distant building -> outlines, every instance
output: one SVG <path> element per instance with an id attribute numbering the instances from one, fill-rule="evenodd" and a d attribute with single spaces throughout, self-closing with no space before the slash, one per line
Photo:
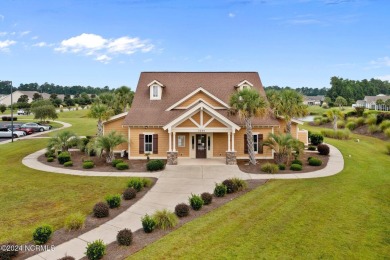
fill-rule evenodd
<path id="1" fill-rule="evenodd" d="M 316 105 L 321 106 L 323 104 L 325 97 L 324 95 L 319 95 L 315 96 L 304 96 L 304 100 L 303 103 L 307 105 Z"/>
<path id="2" fill-rule="evenodd" d="M 28 97 L 28 103 L 30 103 L 33 101 L 33 97 L 35 93 L 37 93 L 41 95 L 43 99 L 48 99 L 50 98 L 50 94 L 37 92 L 38 91 L 21 91 L 17 90 L 12 93 L 13 102 L 16 103 L 19 98 L 23 95 L 27 95 Z M 7 106 L 11 105 L 11 95 L 5 95 L 7 96 L 0 97 L 0 104 L 4 104 Z"/>
<path id="3" fill-rule="evenodd" d="M 379 110 L 389 110 L 390 108 L 383 105 L 377 105 L 377 101 L 380 100 L 381 100 L 384 102 L 386 102 L 389 98 L 390 100 L 390 96 L 381 94 L 380 94 L 376 96 L 365 96 L 363 100 L 357 100 L 355 105 L 354 103 L 354 107 L 364 107 L 368 109 Z"/>

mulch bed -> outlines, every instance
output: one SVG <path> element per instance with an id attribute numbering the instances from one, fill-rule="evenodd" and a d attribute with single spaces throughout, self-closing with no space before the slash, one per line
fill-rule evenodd
<path id="1" fill-rule="evenodd" d="M 105 172 L 147 172 L 146 166 L 147 160 L 129 160 L 126 158 L 120 158 L 116 155 L 116 159 L 121 159 L 130 166 L 128 170 L 118 170 L 110 164 L 106 163 L 105 158 L 97 156 L 88 156 L 84 153 L 78 150 L 71 150 L 70 152 L 73 165 L 72 167 L 65 167 L 59 163 L 56 159 L 52 162 L 47 162 L 47 159 L 44 154 L 38 157 L 38 161 L 42 163 L 50 166 L 63 168 L 75 170 L 92 171 Z M 84 160 L 91 160 L 95 163 L 95 167 L 91 169 L 84 169 L 82 166 Z M 166 164 L 166 160 L 162 160 L 165 162 Z"/>
<path id="2" fill-rule="evenodd" d="M 142 249 L 148 245 L 158 240 L 174 230 L 178 229 L 185 224 L 197 218 L 206 214 L 215 209 L 252 190 L 265 183 L 268 180 L 247 180 L 248 186 L 247 190 L 231 194 L 228 194 L 224 197 L 220 198 L 213 196 L 213 200 L 211 204 L 203 206 L 201 210 L 198 211 L 190 210 L 190 215 L 186 217 L 179 219 L 179 223 L 175 228 L 167 230 L 163 230 L 157 229 L 151 233 L 147 234 L 142 229 L 137 231 L 133 232 L 133 243 L 129 246 L 119 246 L 116 242 L 110 243 L 107 247 L 107 254 L 101 259 L 106 260 L 115 260 L 124 259 Z M 81 259 L 83 260 L 87 260 L 87 256 Z"/>
<path id="3" fill-rule="evenodd" d="M 282 170 L 277 173 L 280 174 L 296 174 L 315 171 L 325 168 L 329 160 L 329 156 L 321 155 L 318 152 L 314 151 L 305 151 L 303 155 L 300 158 L 303 164 L 303 169 L 300 171 L 293 171 L 289 169 L 289 166 L 286 166 L 286 170 Z M 241 171 L 248 173 L 261 174 L 265 174 L 267 173 L 261 171 L 260 168 L 264 163 L 275 163 L 273 159 L 269 159 L 265 160 L 258 160 L 258 164 L 254 165 L 249 165 L 248 160 L 237 160 L 237 163 Z M 312 166 L 308 165 L 308 157 L 316 157 L 322 160 L 322 162 L 323 162 L 321 166 Z"/>
<path id="4" fill-rule="evenodd" d="M 79 230 L 72 231 L 68 231 L 64 228 L 55 231 L 49 241 L 45 245 L 51 246 L 52 245 L 56 246 L 68 241 L 81 235 L 97 227 L 114 218 L 129 208 L 138 201 L 153 187 L 157 180 L 156 178 L 148 178 L 152 180 L 152 184 L 151 187 L 145 188 L 141 191 L 137 193 L 136 198 L 129 200 L 122 200 L 120 208 L 114 209 L 110 209 L 110 213 L 108 217 L 104 218 L 95 218 L 92 214 L 88 215 L 85 222 L 85 226 L 83 229 Z M 14 259 L 25 259 L 41 252 L 37 251 L 29 251 L 27 252 L 19 252 L 18 256 Z M 26 245 L 34 245 L 32 241 Z"/>

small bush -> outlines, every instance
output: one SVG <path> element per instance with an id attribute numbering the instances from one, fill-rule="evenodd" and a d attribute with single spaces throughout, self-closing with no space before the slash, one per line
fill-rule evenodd
<path id="1" fill-rule="evenodd" d="M 98 260 L 102 258 L 106 253 L 106 246 L 102 240 L 97 240 L 95 241 L 87 244 L 87 252 L 85 253 L 88 259 L 93 260 Z"/>
<path id="2" fill-rule="evenodd" d="M 200 196 L 199 195 L 191 194 L 191 197 L 189 197 L 189 202 L 192 208 L 192 209 L 196 210 L 196 211 L 201 209 L 204 204 L 204 202 Z"/>
<path id="3" fill-rule="evenodd" d="M 124 246 L 130 246 L 132 242 L 133 238 L 132 231 L 129 229 L 123 229 L 119 231 L 116 238 L 119 245 Z"/>
<path id="4" fill-rule="evenodd" d="M 54 158 L 52 157 L 48 157 L 47 160 L 47 162 L 53 162 L 54 160 Z"/>
<path id="5" fill-rule="evenodd" d="M 121 162 L 123 163 L 118 163 L 117 162 L 116 167 L 118 170 L 122 170 L 129 169 L 129 165 L 126 163 L 125 163 Z"/>
<path id="6" fill-rule="evenodd" d="M 260 170 L 267 173 L 271 173 L 273 174 L 278 172 L 279 170 L 279 166 L 275 164 L 271 163 L 265 163 L 261 166 Z"/>
<path id="7" fill-rule="evenodd" d="M 352 130 L 356 129 L 357 125 L 355 122 L 351 121 L 346 124 L 346 128 L 347 128 L 352 131 Z"/>
<path id="8" fill-rule="evenodd" d="M 349 129 L 339 130 L 335 131 L 331 129 L 325 129 L 320 132 L 326 137 L 343 140 L 345 139 L 349 139 L 351 133 Z"/>
<path id="9" fill-rule="evenodd" d="M 378 125 L 382 123 L 382 121 L 386 120 L 390 120 L 390 113 L 380 112 L 382 113 L 378 113 L 377 116 L 377 120 L 376 124 L 378 124 Z"/>
<path id="10" fill-rule="evenodd" d="M 290 170 L 297 171 L 301 171 L 302 169 L 302 165 L 297 164 L 293 164 L 290 166 Z"/>
<path id="11" fill-rule="evenodd" d="M 153 215 L 153 219 L 154 219 L 156 223 L 156 227 L 164 230 L 175 227 L 177 224 L 178 223 L 178 219 L 176 215 L 172 212 L 166 209 L 162 210 L 157 210 Z"/>
<path id="12" fill-rule="evenodd" d="M 356 123 L 359 127 L 360 126 L 364 125 L 365 119 L 362 117 L 360 117 L 356 119 Z"/>
<path id="13" fill-rule="evenodd" d="M 237 192 L 238 188 L 234 182 L 230 179 L 227 179 L 225 180 L 221 183 L 227 187 L 227 192 L 228 194 Z"/>
<path id="14" fill-rule="evenodd" d="M 65 228 L 70 231 L 71 230 L 78 230 L 83 228 L 85 223 L 86 218 L 82 213 L 78 212 L 79 213 L 73 213 L 69 215 L 68 216 L 65 220 Z"/>
<path id="15" fill-rule="evenodd" d="M 127 184 L 128 187 L 131 188 L 129 187 L 133 188 L 138 192 L 142 190 L 144 186 L 144 183 L 142 179 L 138 177 L 133 177 L 131 178 L 130 178 Z"/>
<path id="16" fill-rule="evenodd" d="M 329 122 L 330 120 L 326 117 L 322 117 L 321 122 L 323 124 L 325 124 Z"/>
<path id="17" fill-rule="evenodd" d="M 224 197 L 226 195 L 227 191 L 227 187 L 225 185 L 221 184 L 216 184 L 214 191 L 214 195 L 217 197 Z"/>
<path id="18" fill-rule="evenodd" d="M 377 122 L 377 115 L 373 114 L 369 114 L 366 119 L 365 122 L 366 124 L 371 125 L 375 125 Z"/>
<path id="19" fill-rule="evenodd" d="M 390 120 L 383 120 L 385 121 L 381 121 L 383 122 L 379 125 L 381 129 L 383 132 L 387 129 L 390 128 Z"/>
<path id="20" fill-rule="evenodd" d="M 94 163 L 91 161 L 87 161 L 83 162 L 83 165 L 82 165 L 84 169 L 90 169 L 94 167 Z"/>
<path id="21" fill-rule="evenodd" d="M 201 194 L 201 197 L 204 202 L 204 205 L 208 205 L 211 204 L 212 200 L 213 199 L 212 194 L 208 193 L 209 192 L 205 192 Z"/>
<path id="22" fill-rule="evenodd" d="M 380 128 L 378 125 L 372 124 L 373 125 L 369 125 L 368 128 L 368 132 L 372 134 L 375 133 L 380 132 L 381 129 Z"/>
<path id="23" fill-rule="evenodd" d="M 325 144 L 322 144 L 317 146 L 317 151 L 318 149 L 319 154 L 324 155 L 329 155 L 330 150 L 329 146 Z"/>
<path id="24" fill-rule="evenodd" d="M 107 195 L 105 198 L 106 201 L 110 209 L 111 208 L 118 208 L 120 206 L 121 202 L 121 196 L 118 194 L 114 195 Z"/>
<path id="25" fill-rule="evenodd" d="M 113 167 L 117 167 L 115 166 L 119 163 L 123 163 L 123 160 L 121 159 L 114 159 L 111 163 Z"/>
<path id="26" fill-rule="evenodd" d="M 17 244 L 13 242 L 6 242 L 8 243 L 0 244 L 0 259 L 3 260 L 9 260 L 17 256 L 19 252 L 18 249 L 19 248 Z"/>
<path id="27" fill-rule="evenodd" d="M 312 133 L 310 136 L 310 140 L 312 144 L 316 146 L 317 145 L 322 143 L 323 141 L 323 135 L 318 133 Z"/>
<path id="28" fill-rule="evenodd" d="M 50 238 L 53 232 L 53 230 L 52 226 L 48 225 L 44 225 L 35 229 L 35 230 L 33 233 L 33 239 L 35 243 L 35 244 L 40 245 L 45 244 Z"/>
<path id="29" fill-rule="evenodd" d="M 309 145 L 308 148 L 309 151 L 315 151 L 316 150 L 316 146 L 312 145 Z"/>
<path id="30" fill-rule="evenodd" d="M 385 130 L 384 133 L 389 139 L 390 137 L 390 128 L 389 128 Z"/>
<path id="31" fill-rule="evenodd" d="M 232 178 L 231 181 L 232 179 L 233 183 L 235 183 L 238 189 L 238 191 L 241 191 L 247 189 L 247 183 L 246 181 L 239 178 Z"/>
<path id="32" fill-rule="evenodd" d="M 144 232 L 147 233 L 152 233 L 156 226 L 156 222 L 155 219 L 147 214 L 146 214 L 141 220 Z"/>
<path id="33" fill-rule="evenodd" d="M 181 203 L 181 204 L 176 205 L 175 209 L 175 213 L 178 217 L 182 218 L 180 217 L 185 217 L 189 215 L 190 207 L 186 204 L 185 203 Z"/>
<path id="34" fill-rule="evenodd" d="M 318 166 L 322 165 L 322 160 L 321 160 L 317 158 L 313 157 L 309 159 L 308 162 L 310 166 Z"/>
<path id="35" fill-rule="evenodd" d="M 130 200 L 135 198 L 136 196 L 137 191 L 134 188 L 130 187 L 131 188 L 127 188 L 123 193 L 123 196 L 124 200 Z"/>
<path id="36" fill-rule="evenodd" d="M 322 123 L 322 122 L 321 118 L 314 118 L 313 124 L 317 126 L 321 125 Z"/>
<path id="37" fill-rule="evenodd" d="M 164 169 L 165 164 L 164 163 L 162 160 L 150 160 L 147 164 L 146 166 L 148 171 L 156 171 Z"/>
<path id="38" fill-rule="evenodd" d="M 108 217 L 109 213 L 109 208 L 107 204 L 103 202 L 99 202 L 94 206 L 93 211 L 95 217 L 100 218 Z"/>
<path id="39" fill-rule="evenodd" d="M 280 170 L 285 170 L 286 169 L 286 165 L 284 164 L 278 164 L 279 171 Z"/>
<path id="40" fill-rule="evenodd" d="M 142 182 L 144 187 L 151 187 L 152 183 L 152 180 L 148 178 L 141 178 Z"/>
<path id="41" fill-rule="evenodd" d="M 296 159 L 292 161 L 291 164 L 298 164 L 302 166 L 303 164 L 304 163 L 300 160 Z"/>
<path id="42" fill-rule="evenodd" d="M 64 167 L 69 167 L 73 166 L 73 162 L 71 161 L 67 161 L 69 162 L 65 162 L 64 165 L 63 163 Z"/>
<path id="43" fill-rule="evenodd" d="M 340 128 L 344 128 L 345 126 L 346 125 L 344 120 L 338 120 L 337 123 L 337 127 Z"/>
<path id="44" fill-rule="evenodd" d="M 56 156 L 56 154 L 54 150 L 49 150 L 45 152 L 45 157 L 50 158 L 48 157 L 52 157 L 55 158 Z"/>
<path id="45" fill-rule="evenodd" d="M 58 156 L 57 158 L 59 163 L 62 164 L 64 164 L 66 162 L 71 161 L 71 157 L 69 152 L 61 152 Z"/>

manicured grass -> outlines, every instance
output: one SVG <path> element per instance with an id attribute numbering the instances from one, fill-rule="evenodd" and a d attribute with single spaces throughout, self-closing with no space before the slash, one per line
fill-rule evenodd
<path id="1" fill-rule="evenodd" d="M 327 110 L 329 110 L 316 105 L 312 105 L 314 106 L 308 106 L 308 110 L 310 115 L 316 115 L 320 116 L 325 113 L 326 113 Z M 343 113 L 354 110 L 354 108 L 350 107 L 344 107 L 342 111 Z"/>
<path id="2" fill-rule="evenodd" d="M 94 204 L 99 201 L 103 201 L 106 194 L 111 194 L 120 193 L 125 189 L 127 178 L 91 177 L 67 176 L 67 175 L 42 172 L 28 168 L 22 165 L 21 161 L 25 156 L 45 147 L 47 142 L 44 138 L 35 140 L 22 140 L 8 144 L 0 145 L 0 236 L 0 243 L 9 240 L 13 240 L 19 243 L 30 241 L 34 228 L 39 225 L 46 223 L 53 225 L 57 229 L 63 227 L 65 218 L 71 213 L 80 211 L 85 214 L 90 213 Z"/>
<path id="3" fill-rule="evenodd" d="M 66 122 L 72 124 L 72 127 L 66 129 L 66 130 L 70 130 L 75 132 L 77 135 L 81 135 L 85 136 L 90 135 L 95 135 L 97 132 L 97 121 L 96 119 L 88 118 L 87 115 L 89 111 L 88 109 L 80 110 L 74 111 L 63 112 L 58 113 L 58 119 L 55 120 Z M 59 132 L 55 132 L 48 135 L 52 136 Z"/>
<path id="4" fill-rule="evenodd" d="M 158 259 L 162 257 L 169 259 L 183 258 L 188 259 L 199 259 L 205 257 L 209 259 L 336 259 L 385 259 L 389 257 L 390 239 L 390 174 L 390 156 L 385 154 L 385 142 L 378 139 L 362 136 L 358 136 L 360 140 L 359 144 L 353 140 L 343 141 L 329 139 L 325 140 L 339 148 L 345 158 L 345 167 L 342 172 L 334 176 L 324 178 L 295 180 L 272 180 L 260 187 L 214 211 L 187 224 L 131 257 L 137 259 Z"/>

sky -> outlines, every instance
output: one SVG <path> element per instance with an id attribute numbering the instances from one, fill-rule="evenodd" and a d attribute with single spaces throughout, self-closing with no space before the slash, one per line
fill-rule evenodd
<path id="1" fill-rule="evenodd" d="M 274 85 L 295 87 L 329 87 L 331 77 L 336 76 L 357 80 L 375 78 L 390 81 L 390 1 L 386 0 L 192 0 L 55 0 L 0 0 L 0 80 L 11 80 L 14 86 L 24 83 L 52 83 L 60 85 L 77 85 L 115 88 L 125 85 L 135 89 L 140 73 L 145 71 L 258 71 L 264 86 Z"/>

